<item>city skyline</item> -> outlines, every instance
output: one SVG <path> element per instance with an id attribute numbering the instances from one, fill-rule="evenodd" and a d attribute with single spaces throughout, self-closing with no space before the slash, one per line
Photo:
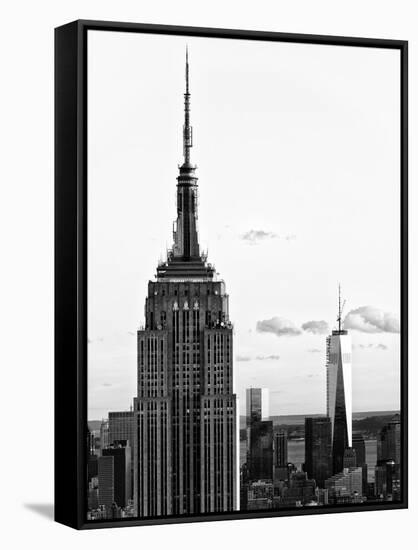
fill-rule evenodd
<path id="1" fill-rule="evenodd" d="M 306 506 L 316 506 L 399 501 L 401 497 L 401 416 L 397 414 L 370 418 L 368 424 L 354 428 L 352 446 L 345 447 L 343 464 L 334 459 L 340 455 L 340 449 L 331 444 L 331 418 L 327 416 L 319 417 L 305 417 L 304 438 L 298 437 L 291 426 L 273 425 L 271 418 L 265 416 L 264 399 L 268 400 L 268 391 L 261 388 L 251 388 L 246 392 L 250 400 L 247 408 L 245 436 L 240 435 L 240 511 L 264 510 Z M 99 439 L 97 430 L 88 431 L 88 520 L 137 517 L 136 498 L 129 497 L 130 451 L 126 458 L 126 452 L 130 450 L 130 440 L 112 440 L 110 421 L 101 423 Z M 131 421 L 135 421 L 136 413 L 132 412 L 114 417 L 113 437 L 131 433 Z M 303 462 L 298 464 L 298 450 L 300 439 L 304 447 Z M 211 491 L 210 502 L 216 493 Z M 165 514 L 169 515 L 173 512 L 166 509 Z M 161 515 L 156 509 L 153 515 Z M 190 513 L 189 509 L 179 513 Z M 139 516 L 145 515 L 140 509 Z M 201 512 L 215 511 L 206 509 Z"/>
<path id="2" fill-rule="evenodd" d="M 279 316 L 257 322 L 257 332 L 296 336 L 303 332 L 326 333 L 326 417 L 304 417 L 304 460 L 300 467 L 289 460 L 289 445 L 299 438 L 289 428 L 275 425 L 269 409 L 269 389 L 257 387 L 246 388 L 246 428 L 242 430 L 237 408 L 233 350 L 234 334 L 226 285 L 200 245 L 198 230 L 199 196 L 198 178 L 191 154 L 194 143 L 192 125 L 189 56 L 186 46 L 185 61 L 184 116 L 182 128 L 183 160 L 178 167 L 176 190 L 177 217 L 173 225 L 172 247 L 167 249 L 165 258 L 158 261 L 155 279 L 148 281 L 143 323 L 137 332 L 137 391 L 130 412 L 110 412 L 100 426 L 100 441 L 97 447 L 97 433 L 87 429 L 87 519 L 92 520 L 136 517 L 140 518 L 327 505 L 358 504 L 368 501 L 384 502 L 401 499 L 400 436 L 400 415 L 396 414 L 379 432 L 357 431 L 353 447 L 352 383 L 353 347 L 349 328 L 367 333 L 378 328 L 385 332 L 397 332 L 399 323 L 392 314 L 381 315 L 373 308 L 363 307 L 352 310 L 343 318 L 345 303 L 338 285 L 337 327 L 331 329 L 325 320 L 305 322 L 300 328 Z M 369 438 L 375 434 L 376 459 L 366 452 L 365 434 Z M 269 282 L 265 276 L 253 286 Z"/>
<path id="3" fill-rule="evenodd" d="M 353 344 L 353 411 L 399 409 L 398 263 L 398 222 L 395 166 L 394 141 L 398 140 L 396 87 L 377 59 L 376 52 L 343 53 L 347 88 L 342 92 L 347 101 L 343 108 L 345 124 L 353 116 L 357 125 L 361 112 L 369 132 L 375 122 L 382 131 L 378 143 L 387 153 L 376 173 L 377 148 L 372 150 L 366 160 L 355 146 L 362 174 L 354 173 L 350 163 L 350 193 L 358 189 L 363 200 L 358 204 L 342 193 L 348 210 L 356 211 L 356 224 L 348 235 L 345 224 L 338 224 L 340 199 L 332 187 L 341 192 L 348 183 L 345 172 L 336 180 L 329 168 L 322 175 L 314 162 L 310 175 L 298 166 L 297 178 L 311 182 L 302 197 L 295 189 L 295 173 L 290 173 L 289 150 L 280 135 L 290 136 L 293 148 L 295 128 L 312 136 L 312 129 L 322 132 L 317 124 L 319 112 L 329 127 L 334 109 L 342 107 L 332 99 L 327 113 L 320 99 L 326 77 L 340 59 L 331 48 L 318 47 L 317 53 L 322 65 L 312 93 L 307 85 L 314 77 L 308 67 L 301 77 L 284 59 L 291 59 L 300 70 L 308 64 L 303 46 L 281 44 L 274 48 L 276 67 L 268 62 L 273 58 L 266 44 L 257 44 L 248 66 L 251 72 L 257 64 L 258 88 L 251 83 L 243 90 L 243 65 L 233 64 L 238 46 L 216 42 L 209 49 L 204 39 L 191 38 L 188 42 L 194 60 L 192 80 L 195 92 L 196 159 L 201 173 L 200 233 L 205 248 L 209 243 L 209 258 L 221 272 L 234 299 L 231 308 L 235 334 L 235 364 L 242 415 L 245 389 L 253 385 L 270 389 L 270 415 L 325 413 L 324 395 L 326 343 L 324 330 L 333 328 L 336 286 L 340 280 L 348 303 Z M 89 50 L 91 73 L 89 138 L 92 142 L 89 191 L 103 207 L 112 197 L 117 215 L 120 206 L 113 190 L 113 170 L 128 162 L 117 181 L 130 197 L 122 202 L 127 214 L 106 230 L 105 210 L 90 211 L 89 239 L 97 242 L 97 231 L 105 231 L 104 247 L 92 248 L 89 290 L 93 317 L 89 318 L 89 419 L 101 419 L 110 410 L 129 409 L 135 390 L 135 334 L 141 319 L 141 297 L 164 242 L 170 242 L 169 221 L 173 218 L 172 177 L 179 155 L 178 111 L 181 104 L 173 89 L 181 89 L 181 62 L 185 39 L 171 37 L 173 47 L 167 60 L 163 60 L 165 37 L 126 37 L 121 41 L 93 33 Z M 361 97 L 351 89 L 349 79 L 356 80 L 360 74 L 373 89 L 385 89 L 375 106 L 370 103 L 373 92 L 359 103 Z M 128 108 L 131 115 L 130 128 L 116 149 L 101 130 L 108 120 L 122 120 L 123 126 L 115 128 L 118 136 L 126 129 Z M 269 280 L 277 280 L 272 295 L 261 287 L 250 293 L 248 283 L 257 278 L 264 259 L 269 264 Z M 156 47 L 153 63 L 140 58 L 141 81 L 127 72 L 145 42 Z M 253 193 L 249 192 L 254 174 L 250 165 L 262 151 L 264 162 Z M 342 246 L 333 252 L 338 269 L 322 270 L 331 241 Z M 328 200 L 326 221 L 312 226 L 312 213 L 318 210 L 321 200 Z M 161 194 L 160 208 L 150 217 L 143 207 L 156 194 Z M 241 151 L 248 155 L 248 175 L 237 162 L 238 132 Z M 280 132 L 273 134 L 262 113 L 270 111 Z M 227 180 L 240 180 L 240 212 L 233 208 L 236 183 Z M 153 98 L 149 90 L 140 83 L 153 81 L 160 91 Z M 328 135 L 319 134 L 340 163 L 344 158 L 332 148 Z M 289 93 L 292 88 L 305 91 L 297 95 L 298 103 L 292 102 Z M 245 106 L 247 132 L 238 122 Z M 148 143 L 139 132 L 131 132 L 134 127 L 145 127 Z M 378 188 L 379 211 L 370 209 Z M 321 152 L 313 139 L 309 158 Z M 215 209 L 213 201 L 222 188 L 223 200 Z M 363 189 L 365 173 L 371 177 L 370 190 Z M 263 105 L 250 103 L 263 90 Z M 223 123 L 221 136 L 215 130 L 220 113 Z M 149 237 L 137 247 L 134 242 L 141 233 Z M 268 143 L 269 139 L 279 145 L 279 158 Z M 293 124 L 281 105 L 282 101 L 294 116 Z M 371 213 L 380 234 L 369 228 Z M 124 104 L 121 93 L 128 88 L 130 100 Z M 153 125 L 144 110 L 144 105 L 154 114 Z M 311 268 L 321 263 L 321 278 Z M 153 183 L 148 189 L 139 181 L 145 178 Z M 353 267 L 363 266 L 361 281 Z M 161 104 L 161 93 L 165 104 L 158 112 L 151 107 Z M 381 115 L 389 111 L 393 114 L 385 123 Z M 397 63 L 391 51 L 385 61 Z M 341 134 L 341 147 L 351 148 Z M 112 100 L 102 94 L 105 83 Z M 271 197 L 270 201 L 260 202 L 258 196 Z M 293 211 L 295 220 L 289 219 L 288 209 Z M 129 206 L 138 204 L 138 215 Z M 208 142 L 209 136 L 217 135 L 219 139 Z M 94 160 L 107 158 L 101 166 Z M 230 248 L 236 252 L 231 263 Z M 114 60 L 124 60 L 117 68 Z M 106 293 L 110 283 L 114 292 Z M 115 46 L 112 56 L 105 55 Z M 280 101 L 274 101 L 273 89 Z M 280 89 L 273 83 L 277 77 Z M 232 75 L 224 74 L 231 67 Z"/>

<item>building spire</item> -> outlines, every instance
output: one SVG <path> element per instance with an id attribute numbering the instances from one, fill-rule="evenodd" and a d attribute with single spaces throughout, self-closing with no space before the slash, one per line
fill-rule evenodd
<path id="1" fill-rule="evenodd" d="M 342 328 L 342 319 L 343 311 L 345 304 L 345 299 L 342 303 L 341 296 L 341 285 L 339 282 L 338 289 L 338 315 L 337 319 L 338 325 L 338 331 L 341 332 Z"/>
<path id="2" fill-rule="evenodd" d="M 190 124 L 190 103 L 189 80 L 189 67 L 188 52 L 188 48 L 186 45 L 186 58 L 185 71 L 186 87 L 184 97 L 184 114 L 183 137 L 183 147 L 184 165 L 190 165 L 190 149 L 193 145 L 193 132 L 192 128 Z"/>
<path id="3" fill-rule="evenodd" d="M 193 144 L 192 135 L 192 128 L 190 122 L 190 91 L 189 68 L 189 52 L 186 46 L 185 57 L 185 82 L 184 105 L 183 146 L 184 163 L 178 166 L 179 172 L 177 179 L 177 218 L 173 227 L 173 247 L 168 252 L 167 261 L 160 263 L 157 269 L 157 279 L 164 279 L 198 279 L 213 280 L 216 271 L 212 265 L 206 263 L 206 254 L 202 254 L 200 250 L 197 226 L 198 216 L 198 179 L 196 175 L 196 166 L 190 161 L 190 150 Z"/>
<path id="4" fill-rule="evenodd" d="M 189 71 L 188 54 L 188 47 L 186 44 L 186 93 L 189 93 Z"/>
<path id="5" fill-rule="evenodd" d="M 186 46 L 185 71 L 184 114 L 183 137 L 183 146 L 184 162 L 179 168 L 179 175 L 177 178 L 177 218 L 174 235 L 173 257 L 180 258 L 184 261 L 189 261 L 192 259 L 200 259 L 200 253 L 197 229 L 197 178 L 195 174 L 196 166 L 192 165 L 190 159 L 190 150 L 192 146 L 192 128 L 190 124 L 190 101 L 189 78 L 189 62 L 188 49 Z"/>

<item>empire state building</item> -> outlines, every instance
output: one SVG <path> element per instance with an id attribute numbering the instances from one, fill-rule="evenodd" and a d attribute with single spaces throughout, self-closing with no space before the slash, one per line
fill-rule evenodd
<path id="1" fill-rule="evenodd" d="M 148 282 L 148 292 L 145 302 L 145 328 L 137 333 L 137 397 L 135 401 L 136 435 L 134 447 L 134 503 L 138 517 L 234 511 L 238 509 L 239 479 L 237 444 L 237 399 L 234 392 L 233 373 L 233 332 L 228 310 L 228 295 L 223 281 L 216 278 L 215 270 L 200 250 L 197 228 L 197 184 L 196 167 L 191 161 L 193 135 L 190 117 L 189 62 L 186 51 L 186 88 L 184 96 L 183 161 L 177 177 L 177 219 L 174 226 L 174 242 L 165 262 L 158 264 L 156 279 Z"/>

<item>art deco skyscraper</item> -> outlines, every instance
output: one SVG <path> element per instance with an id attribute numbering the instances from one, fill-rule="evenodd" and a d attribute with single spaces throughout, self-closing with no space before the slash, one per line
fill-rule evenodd
<path id="1" fill-rule="evenodd" d="M 216 278 L 215 270 L 200 250 L 197 229 L 197 178 L 190 157 L 193 139 L 190 117 L 189 66 L 186 52 L 186 91 L 184 95 L 183 161 L 177 179 L 177 219 L 174 229 L 174 244 L 165 262 L 158 264 L 156 280 L 149 282 L 145 308 L 145 329 L 138 331 L 138 393 L 135 402 L 135 413 L 137 420 L 137 439 L 135 453 L 135 505 L 139 517 L 231 511 L 238 509 L 239 475 L 237 445 L 238 426 L 233 381 L 233 336 L 228 309 L 228 297 L 224 282 Z"/>
<path id="2" fill-rule="evenodd" d="M 352 351 L 351 338 L 347 330 L 342 329 L 342 316 L 341 297 L 339 291 L 339 300 L 338 329 L 332 331 L 332 334 L 327 337 L 327 362 L 326 366 L 327 378 L 327 415 L 331 420 L 331 437 L 333 470 L 333 474 L 342 472 L 345 449 L 352 446 L 352 382 L 351 361 Z"/>

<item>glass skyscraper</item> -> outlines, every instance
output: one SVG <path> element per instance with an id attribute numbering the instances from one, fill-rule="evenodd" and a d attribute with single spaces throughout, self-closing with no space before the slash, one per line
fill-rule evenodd
<path id="1" fill-rule="evenodd" d="M 247 479 L 252 481 L 273 478 L 273 423 L 269 420 L 268 389 L 264 388 L 248 388 L 246 391 L 246 409 L 247 413 L 246 417 L 247 431 Z"/>
<path id="2" fill-rule="evenodd" d="M 247 427 L 254 421 L 260 421 L 269 419 L 269 393 L 267 388 L 247 388 L 246 393 L 246 417 Z"/>
<path id="3" fill-rule="evenodd" d="M 343 467 L 345 449 L 352 446 L 352 370 L 351 366 L 352 356 L 352 349 L 351 338 L 347 330 L 342 330 L 342 314 L 341 301 L 339 301 L 338 329 L 332 331 L 332 334 L 327 337 L 326 371 L 327 387 L 327 415 L 331 421 L 332 464 L 334 474 L 341 472 Z"/>

